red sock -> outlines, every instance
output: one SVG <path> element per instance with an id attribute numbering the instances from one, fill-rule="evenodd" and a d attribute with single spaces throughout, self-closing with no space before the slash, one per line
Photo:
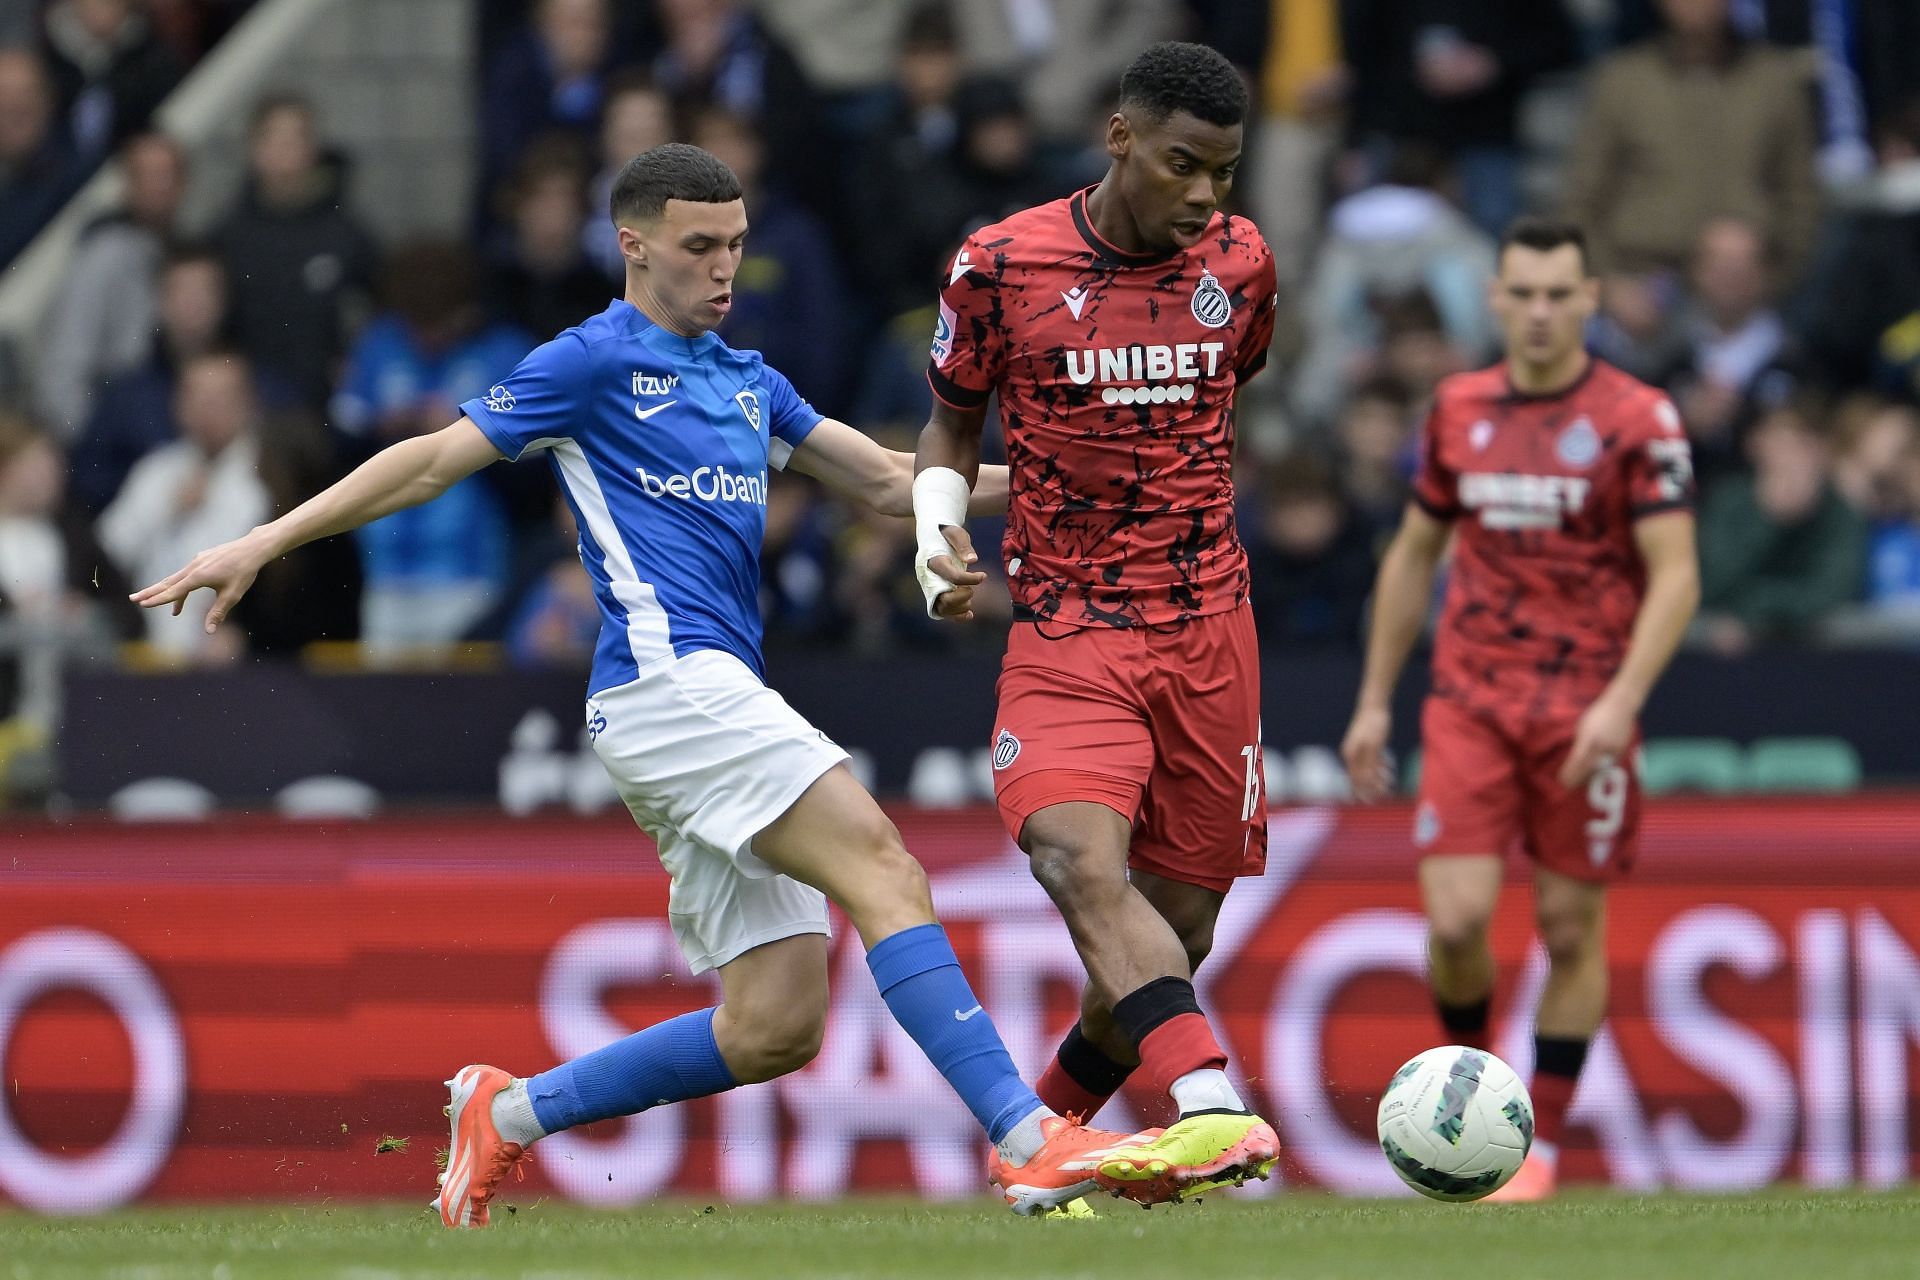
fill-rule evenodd
<path id="1" fill-rule="evenodd" d="M 1091 1120 L 1132 1073 L 1134 1066 L 1116 1061 L 1084 1036 L 1077 1021 L 1070 1029 L 1036 1085 L 1036 1091 L 1042 1102 L 1057 1114 L 1077 1118 L 1083 1123 Z"/>
<path id="2" fill-rule="evenodd" d="M 1227 1059 L 1204 1016 L 1196 1012 L 1177 1014 L 1157 1026 L 1140 1040 L 1141 1071 L 1156 1091 L 1169 1094 L 1173 1081 L 1190 1072 L 1207 1068 L 1224 1069 Z"/>
<path id="3" fill-rule="evenodd" d="M 1562 1138 L 1566 1115 L 1577 1083 L 1576 1079 L 1550 1074 L 1536 1074 L 1530 1093 L 1534 1108 L 1534 1140 L 1536 1144 L 1545 1143 L 1557 1148 Z"/>
<path id="4" fill-rule="evenodd" d="M 1529 1091 L 1534 1108 L 1534 1141 L 1556 1151 L 1562 1140 L 1566 1117 L 1588 1049 L 1589 1040 L 1577 1038 L 1535 1036 L 1535 1076 Z"/>

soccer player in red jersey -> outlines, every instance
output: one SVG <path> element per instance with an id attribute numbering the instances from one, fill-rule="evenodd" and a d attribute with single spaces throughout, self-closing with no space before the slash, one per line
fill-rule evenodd
<path id="1" fill-rule="evenodd" d="M 1197 44 L 1153 45 L 1125 71 L 1105 139 L 1112 166 L 1099 185 L 984 227 L 966 239 L 946 273 L 929 373 L 936 404 L 920 439 L 915 490 L 919 575 L 933 616 L 970 617 L 970 593 L 982 579 L 962 525 L 990 395 L 999 394 L 1013 488 L 1003 555 L 1016 613 L 998 689 L 992 760 L 1000 814 L 1064 917 L 1090 977 L 1080 1018 L 1037 1087 L 1063 1113 L 1091 1115 L 1136 1068 L 1173 1099 L 1181 1118 L 1155 1137 L 1108 1152 L 1108 1177 L 1158 1183 L 1169 1197 L 1267 1172 L 1278 1156 L 1278 1136 L 1238 1096 L 1191 980 L 1233 879 L 1262 872 L 1267 848 L 1259 737 L 1259 670 L 1248 596 L 1248 563 L 1233 518 L 1234 398 L 1239 387 L 1261 369 L 1272 332 L 1276 284 L 1272 254 L 1253 224 L 1220 211 L 1240 159 L 1247 95 L 1238 73 L 1218 52 Z"/>
<path id="2" fill-rule="evenodd" d="M 1572 225 L 1523 219 L 1504 238 L 1490 300 L 1505 333 L 1506 362 L 1441 382 L 1425 427 L 1413 499 L 1378 574 L 1363 685 L 1342 749 L 1358 798 L 1372 800 L 1388 790 L 1389 697 L 1426 616 L 1435 571 L 1451 533 L 1455 550 L 1434 651 L 1432 690 L 1422 713 L 1423 765 L 1413 834 L 1429 931 L 1430 984 L 1442 1024 L 1454 1041 L 1485 1048 L 1494 973 L 1486 932 L 1502 885 L 1504 858 L 1516 844 L 1533 860 L 1535 918 L 1552 966 L 1536 1012 L 1534 1149 L 1500 1198 L 1533 1199 L 1552 1194 L 1560 1132 L 1590 1040 L 1604 1018 L 1608 977 L 1604 930 L 1606 887 L 1633 864 L 1640 817 L 1637 716 L 1694 613 L 1699 597 L 1689 448 L 1678 413 L 1665 395 L 1586 353 L 1582 333 L 1599 300 L 1580 229 Z"/>

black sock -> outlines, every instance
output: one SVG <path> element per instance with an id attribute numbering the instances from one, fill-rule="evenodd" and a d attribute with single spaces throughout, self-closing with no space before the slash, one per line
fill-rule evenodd
<path id="1" fill-rule="evenodd" d="M 1120 1087 L 1135 1068 L 1116 1061 L 1083 1035 L 1080 1025 L 1076 1022 L 1066 1035 L 1058 1050 L 1057 1057 L 1061 1068 L 1073 1081 L 1090 1094 L 1110 1097 Z"/>
<path id="2" fill-rule="evenodd" d="M 1490 994 L 1476 1001 L 1461 1005 L 1448 1004 L 1436 996 L 1435 1005 L 1439 1020 L 1444 1030 L 1458 1043 L 1475 1048 L 1486 1049 L 1491 999 Z"/>
<path id="3" fill-rule="evenodd" d="M 1535 1074 L 1555 1075 L 1570 1080 L 1578 1080 L 1591 1043 L 1587 1038 L 1535 1036 Z"/>

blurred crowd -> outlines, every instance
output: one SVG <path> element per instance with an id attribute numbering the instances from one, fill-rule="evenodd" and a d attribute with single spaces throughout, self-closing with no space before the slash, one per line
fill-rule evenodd
<path id="1" fill-rule="evenodd" d="M 29 388 L 0 413 L 0 591 L 7 628 L 58 620 L 171 661 L 210 664 L 346 639 L 377 660 L 457 642 L 494 641 L 519 664 L 583 663 L 597 622 L 567 515 L 542 464 L 494 466 L 430 504 L 274 564 L 225 631 L 110 603 L 290 505 L 390 441 L 444 425 L 539 341 L 605 307 L 622 285 L 605 203 L 615 171 L 633 154 L 675 138 L 710 148 L 740 173 L 753 225 L 724 337 L 765 353 L 820 410 L 907 449 L 930 406 L 923 374 L 938 275 L 960 237 L 983 223 L 1098 180 L 1107 162 L 1099 140 L 1120 71 L 1146 43 L 1171 36 L 1209 41 L 1245 69 L 1257 107 L 1233 204 L 1261 224 L 1278 260 L 1282 314 L 1268 373 L 1243 395 L 1240 494 L 1264 645 L 1355 647 L 1378 553 L 1400 517 L 1423 409 L 1438 379 L 1497 356 L 1486 290 L 1499 228 L 1524 209 L 1571 213 L 1588 228 L 1605 291 L 1592 349 L 1673 394 L 1697 448 L 1705 603 L 1695 642 L 1729 656 L 1769 641 L 1920 638 L 1920 7 L 1902 0 L 844 0 L 480 0 L 472 224 L 456 237 L 378 244 L 355 211 L 353 159 L 309 100 L 270 93 L 251 107 L 245 193 L 211 226 L 180 225 L 194 157 L 148 125 L 154 105 L 245 6 L 216 0 L 0 0 L 0 106 L 0 263 L 16 251 L 103 155 L 118 155 L 127 178 L 123 206 L 89 227 L 45 319 Z M 921 616 L 907 525 L 830 505 L 801 477 L 783 477 L 770 490 L 762 601 L 770 643 L 875 649 L 996 643 L 992 628 L 936 628 Z"/>

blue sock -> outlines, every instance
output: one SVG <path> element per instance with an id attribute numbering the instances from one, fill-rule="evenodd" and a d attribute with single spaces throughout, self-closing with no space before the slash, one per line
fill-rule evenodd
<path id="1" fill-rule="evenodd" d="M 932 923 L 903 930 L 879 942 L 868 952 L 868 965 L 890 1011 L 957 1093 L 997 1144 L 1016 1124 L 1044 1104 L 1019 1075 L 992 1022 L 969 986 L 942 926 Z"/>
<path id="2" fill-rule="evenodd" d="M 715 1009 L 707 1008 L 662 1022 L 529 1079 L 526 1088 L 540 1126 L 549 1133 L 608 1118 L 631 1115 L 656 1106 L 719 1093 L 738 1084 L 719 1052 L 712 1027 Z"/>

